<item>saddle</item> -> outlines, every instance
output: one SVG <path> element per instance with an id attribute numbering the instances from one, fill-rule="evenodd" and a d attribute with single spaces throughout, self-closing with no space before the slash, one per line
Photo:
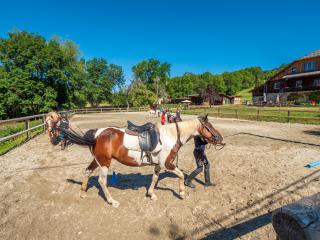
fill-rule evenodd
<path id="1" fill-rule="evenodd" d="M 128 121 L 128 126 L 125 132 L 130 135 L 137 136 L 138 136 L 140 149 L 141 149 L 141 160 L 144 152 L 148 157 L 148 160 L 151 161 L 151 152 L 155 149 L 159 142 L 160 142 L 161 145 L 160 139 L 159 132 L 155 125 L 156 124 L 150 123 L 150 122 L 143 125 L 136 125 L 134 124 L 130 121 Z"/>
<path id="2" fill-rule="evenodd" d="M 140 125 L 136 125 L 131 122 L 132 121 L 127 121 L 128 125 L 128 129 L 135 132 L 140 133 L 147 131 L 153 131 L 151 130 L 155 129 L 155 125 L 149 122 L 145 124 L 138 126 Z"/>

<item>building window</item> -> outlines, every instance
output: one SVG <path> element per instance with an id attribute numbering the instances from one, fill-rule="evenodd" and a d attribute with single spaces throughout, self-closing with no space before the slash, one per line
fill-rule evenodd
<path id="1" fill-rule="evenodd" d="M 315 81 L 314 79 L 314 86 L 320 86 L 320 79 L 316 79 Z"/>
<path id="2" fill-rule="evenodd" d="M 297 69 L 294 67 L 292 68 L 291 69 L 291 74 L 296 74 L 297 73 Z"/>
<path id="3" fill-rule="evenodd" d="M 310 62 L 305 62 L 304 65 L 304 71 L 312 71 L 316 70 L 316 62 L 314 61 Z"/>
<path id="4" fill-rule="evenodd" d="M 280 82 L 275 82 L 274 85 L 274 89 L 280 89 Z"/>
<path id="5" fill-rule="evenodd" d="M 302 87 L 302 80 L 298 80 L 297 82 L 296 80 L 296 87 Z"/>

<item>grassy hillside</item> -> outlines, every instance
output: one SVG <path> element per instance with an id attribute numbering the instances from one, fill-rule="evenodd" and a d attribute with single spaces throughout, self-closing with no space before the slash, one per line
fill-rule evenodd
<path id="1" fill-rule="evenodd" d="M 245 89 L 236 93 L 235 95 L 237 96 L 241 96 L 241 100 L 243 101 L 244 100 L 252 100 L 252 95 L 251 91 L 253 90 L 253 86 L 252 88 Z"/>

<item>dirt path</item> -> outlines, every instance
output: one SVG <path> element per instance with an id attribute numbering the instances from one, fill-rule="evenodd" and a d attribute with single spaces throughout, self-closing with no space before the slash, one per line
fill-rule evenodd
<path id="1" fill-rule="evenodd" d="M 0 158 L 0 239 L 174 239 L 178 238 L 197 239 L 206 237 L 214 239 L 276 239 L 270 223 L 270 212 L 283 205 L 318 192 L 320 172 L 315 168 L 309 169 L 302 167 L 312 161 L 320 160 L 320 126 L 238 121 L 211 118 L 212 123 L 226 136 L 227 146 L 219 152 L 213 148 L 207 149 L 207 154 L 212 163 L 211 173 L 217 185 L 211 188 L 205 188 L 199 183 L 196 189 L 187 189 L 187 199 L 181 200 L 177 197 L 178 179 L 163 171 L 160 176 L 161 180 L 156 191 L 159 200 L 153 202 L 145 196 L 153 171 L 153 167 L 131 168 L 113 162 L 111 170 L 118 173 L 118 183 L 110 189 L 111 195 L 121 203 L 120 207 L 116 209 L 105 203 L 98 186 L 96 175 L 91 178 L 87 198 L 81 200 L 78 195 L 83 172 L 91 158 L 88 149 L 73 145 L 65 151 L 61 151 L 58 146 L 51 146 L 46 135 L 41 135 L 8 153 Z M 146 114 L 115 113 L 111 114 L 99 114 L 77 115 L 72 118 L 72 122 L 84 129 L 115 125 L 124 127 L 127 119 L 140 123 L 150 120 Z M 179 155 L 179 167 L 187 174 L 191 172 L 195 166 L 192 154 L 193 142 L 183 147 Z M 199 175 L 199 182 L 204 178 Z"/>

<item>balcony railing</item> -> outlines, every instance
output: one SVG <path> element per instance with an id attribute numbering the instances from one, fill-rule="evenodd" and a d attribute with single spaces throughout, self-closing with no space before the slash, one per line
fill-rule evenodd
<path id="1" fill-rule="evenodd" d="M 268 88 L 267 93 L 279 93 L 292 92 L 309 91 L 315 91 L 320 90 L 320 84 L 319 86 L 309 85 L 304 85 L 306 86 L 296 87 L 282 87 L 279 89 L 269 89 Z M 256 96 L 263 95 L 264 92 L 262 91 L 256 91 L 252 93 L 254 94 L 252 95 Z"/>
<path id="2" fill-rule="evenodd" d="M 320 84 L 319 86 L 309 85 L 305 85 L 307 86 L 291 87 L 285 87 L 283 88 L 283 92 L 292 92 L 307 91 L 313 91 L 320 90 Z"/>

